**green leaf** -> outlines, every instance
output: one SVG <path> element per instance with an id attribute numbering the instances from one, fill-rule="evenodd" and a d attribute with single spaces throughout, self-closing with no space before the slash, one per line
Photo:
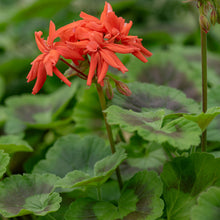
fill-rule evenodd
<path id="1" fill-rule="evenodd" d="M 76 91 L 78 87 L 78 83 L 73 83 L 71 87 L 64 86 L 55 92 L 51 94 L 47 95 L 36 95 L 38 96 L 31 95 L 27 95 L 15 96 L 11 97 L 6 100 L 7 111 L 9 120 L 6 123 L 5 127 L 6 132 L 10 134 L 20 132 L 24 130 L 27 126 L 37 128 L 43 129 L 55 127 L 66 123 L 70 120 L 65 120 L 57 121 L 57 117 L 65 108 L 72 97 Z"/>
<path id="2" fill-rule="evenodd" d="M 198 204 L 193 207 L 191 213 L 191 219 L 196 220 L 206 220 L 210 219 L 215 220 L 219 220 L 220 218 L 220 188 L 215 187 L 211 187 L 205 192 L 201 193 L 201 194 L 198 199 Z"/>
<path id="3" fill-rule="evenodd" d="M 24 7 L 20 10 L 13 16 L 12 20 L 18 21 L 20 20 L 29 19 L 35 17 L 41 17 L 50 18 L 57 12 L 61 10 L 61 8 L 62 8 L 68 5 L 71 1 L 72 0 L 65 0 L 61 1 L 57 0 L 33 0 L 31 1 L 26 3 Z"/>
<path id="4" fill-rule="evenodd" d="M 174 158 L 173 161 L 166 163 L 161 174 L 162 181 L 164 182 L 164 186 L 165 192 L 164 192 L 167 211 L 168 219 L 182 220 L 184 219 L 189 220 L 190 206 L 192 207 L 200 193 L 207 190 L 211 186 L 220 186 L 220 159 L 216 159 L 211 155 L 207 153 L 196 153 L 188 157 L 182 157 Z"/>
<path id="5" fill-rule="evenodd" d="M 0 177 L 1 179 L 3 175 L 6 171 L 6 168 L 9 163 L 10 158 L 8 154 L 3 152 L 4 151 L 0 150 Z"/>
<path id="6" fill-rule="evenodd" d="M 21 152 L 32 152 L 33 150 L 31 146 L 25 141 L 20 138 L 19 136 L 11 135 L 7 135 L 5 136 L 1 136 L 0 139 L 0 149 L 1 149 L 10 154 L 10 153 Z"/>
<path id="7" fill-rule="evenodd" d="M 167 159 L 164 151 L 161 145 L 157 143 L 153 142 L 149 143 L 147 143 L 139 136 L 137 135 L 132 137 L 131 136 L 129 144 L 125 144 L 121 145 L 126 149 L 127 154 L 128 152 L 128 157 L 127 161 L 130 166 L 135 167 L 142 169 L 153 169 L 160 170 L 164 163 Z"/>
<path id="8" fill-rule="evenodd" d="M 202 131 L 204 131 L 215 117 L 220 114 L 220 107 L 212 107 L 214 108 L 209 108 L 206 113 L 203 113 L 203 112 L 199 114 L 195 115 L 190 115 L 184 114 L 184 117 L 189 120 L 196 122 L 198 124 Z"/>
<path id="9" fill-rule="evenodd" d="M 191 220 L 189 214 L 190 216 L 190 211 L 196 201 L 196 199 L 190 195 L 178 190 L 172 188 L 168 190 L 170 191 L 165 191 L 163 195 L 165 200 L 166 207 L 166 211 L 167 219 L 172 220 L 170 219 L 181 220 Z"/>
<path id="10" fill-rule="evenodd" d="M 199 112 L 200 107 L 196 102 L 191 99 L 186 98 L 186 96 L 182 92 L 172 88 L 164 86 L 156 86 L 156 85 L 137 82 L 127 84 L 132 93 L 132 96 L 125 96 L 115 91 L 114 96 L 111 103 L 117 105 L 125 109 L 130 109 L 136 112 L 149 111 L 156 111 L 162 109 L 167 113 L 195 113 Z"/>
<path id="11" fill-rule="evenodd" d="M 220 141 L 219 130 L 220 116 L 217 116 L 210 124 L 207 130 L 207 139 L 210 141 Z M 219 94 L 220 90 L 220 86 L 218 86 L 209 90 L 208 95 L 209 99 L 208 100 L 208 107 L 212 107 L 214 109 L 219 109 L 215 107 L 218 106 L 219 106 L 220 101 Z"/>
<path id="12" fill-rule="evenodd" d="M 93 208 L 93 206 L 96 201 L 96 200 L 91 199 L 87 198 L 82 198 L 84 199 L 79 199 L 72 203 L 67 211 L 65 215 L 65 220 L 84 220 L 89 219 L 94 220 L 98 220 L 98 219 L 95 214 Z"/>
<path id="13" fill-rule="evenodd" d="M 138 201 L 136 204 L 136 209 L 135 211 L 130 213 L 125 217 L 124 216 L 123 220 L 136 219 L 153 220 L 159 218 L 162 214 L 164 204 L 160 197 L 162 193 L 162 187 L 163 189 L 162 183 L 159 178 L 155 172 L 154 172 L 143 171 L 138 173 L 132 178 L 130 180 L 124 187 L 122 193 L 122 197 L 124 192 L 131 190 L 132 191 L 134 190 L 136 197 L 137 195 Z"/>
<path id="14" fill-rule="evenodd" d="M 101 160 L 96 162 L 94 165 L 94 170 L 92 174 L 90 170 L 88 173 L 77 170 L 67 173 L 67 175 L 62 179 L 58 181 L 56 185 L 57 187 L 68 188 L 72 188 L 81 186 L 85 186 L 94 185 L 98 186 L 102 184 L 111 176 L 113 172 L 121 163 L 125 158 L 126 160 L 126 155 L 124 149 L 119 149 L 112 155 L 110 155 Z M 88 169 L 92 169 L 92 167 L 90 167 L 86 168 L 88 163 L 88 162 L 81 168 L 83 170 Z M 91 149 L 87 149 L 87 151 L 91 151 Z"/>
<path id="15" fill-rule="evenodd" d="M 188 120 L 183 118 L 179 118 L 168 123 L 165 126 L 161 128 L 162 121 L 163 117 L 163 109 L 156 112 L 134 112 L 130 110 L 126 110 L 121 108 L 117 106 L 111 106 L 106 110 L 107 114 L 107 120 L 110 124 L 114 125 L 118 125 L 125 130 L 129 132 L 137 131 L 140 136 L 144 139 L 150 141 L 154 141 L 158 143 L 162 143 L 167 142 L 173 146 L 177 148 L 182 150 L 189 149 L 191 145 L 198 145 L 200 142 L 200 137 L 201 131 L 198 125 Z"/>
<path id="16" fill-rule="evenodd" d="M 117 150 L 115 154 L 111 155 L 109 146 L 106 146 L 104 140 L 95 136 L 87 136 L 83 138 L 83 139 L 76 135 L 71 134 L 60 138 L 48 152 L 45 160 L 40 161 L 34 168 L 33 172 L 36 173 L 44 173 L 44 172 L 56 174 L 57 176 L 64 177 L 63 179 L 57 182 L 56 186 L 59 186 L 63 188 L 70 188 L 87 185 L 99 185 L 106 181 L 110 177 L 112 173 L 116 168 L 126 157 L 123 149 Z"/>
<path id="17" fill-rule="evenodd" d="M 96 162 L 102 159 L 111 154 L 110 147 L 105 145 L 104 140 L 96 136 L 87 136 L 81 139 L 78 135 L 72 134 L 61 137 L 58 139 L 52 147 L 47 151 L 46 159 L 39 162 L 34 168 L 33 173 L 52 173 L 58 176 L 63 177 L 68 173 L 74 170 L 79 170 L 86 173 L 91 174 L 93 173 L 93 168 Z"/>
<path id="18" fill-rule="evenodd" d="M 59 179 L 55 175 L 49 174 L 24 174 L 23 176 L 19 175 L 14 175 L 4 179 L 0 184 L 0 212 L 3 216 L 8 218 L 11 217 L 20 216 L 28 214 L 45 215 L 50 212 L 53 212 L 59 209 L 59 203 L 61 202 L 61 198 L 58 193 L 53 192 L 55 182 Z"/>
<path id="19" fill-rule="evenodd" d="M 160 85 L 164 85 L 181 90 L 189 97 L 194 99 L 200 101 L 201 97 L 200 92 L 201 84 L 201 80 L 198 73 L 200 72 L 200 65 L 195 65 L 188 61 L 185 57 L 185 53 L 192 56 L 192 52 L 185 47 L 175 46 L 171 45 L 166 50 L 162 49 L 155 49 L 153 55 L 150 59 L 150 62 L 146 64 L 140 61 L 135 57 L 131 57 L 130 62 L 126 65 L 129 70 L 132 74 L 128 77 L 131 78 L 135 81 L 150 83 Z M 196 48 L 197 53 L 201 51 Z"/>
<path id="20" fill-rule="evenodd" d="M 163 206 L 163 202 L 160 198 L 162 191 L 162 184 L 156 173 L 152 172 L 143 171 L 138 173 L 132 178 L 131 178 L 123 188 L 120 198 L 118 200 L 118 205 L 113 204 L 115 203 L 104 201 L 98 201 L 94 199 L 88 198 L 79 199 L 72 203 L 70 207 L 65 216 L 65 220 L 84 220 L 88 219 L 101 220 L 105 219 L 106 220 L 125 219 L 123 220 L 134 219 L 142 219 L 151 220 L 156 219 L 162 215 Z"/>

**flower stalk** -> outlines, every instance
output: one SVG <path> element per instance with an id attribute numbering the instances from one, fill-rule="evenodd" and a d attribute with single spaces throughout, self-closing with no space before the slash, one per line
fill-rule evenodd
<path id="1" fill-rule="evenodd" d="M 110 144 L 111 149 L 112 153 L 112 154 L 116 152 L 115 145 L 114 141 L 111 127 L 108 123 L 106 117 L 106 113 L 104 111 L 106 108 L 106 102 L 102 86 L 101 86 L 97 83 L 96 82 L 97 93 L 98 91 L 99 100 L 101 107 L 103 115 L 103 116 L 105 123 L 107 133 Z M 119 167 L 117 167 L 116 170 L 116 174 L 120 190 L 122 189 L 123 185 L 123 184 L 121 176 Z"/>
<path id="2" fill-rule="evenodd" d="M 202 66 L 202 109 L 204 113 L 207 111 L 207 35 L 203 30 L 201 27 L 201 48 Z M 204 152 L 206 151 L 207 139 L 207 132 L 206 130 L 202 133 L 201 142 L 201 151 Z"/>

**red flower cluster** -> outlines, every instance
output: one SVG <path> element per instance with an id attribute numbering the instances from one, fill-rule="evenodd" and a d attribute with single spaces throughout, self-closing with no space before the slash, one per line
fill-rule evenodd
<path id="1" fill-rule="evenodd" d="M 109 65 L 120 70 L 123 74 L 128 70 L 116 55 L 115 53 L 123 53 L 121 54 L 131 53 L 143 62 L 147 62 L 146 58 L 153 54 L 146 49 L 145 49 L 141 43 L 142 39 L 140 39 L 136 36 L 129 36 L 128 34 L 133 22 L 125 23 L 125 20 L 121 17 L 117 17 L 113 11 L 111 5 L 106 2 L 104 9 L 99 19 L 83 12 L 80 13 L 81 20 L 71 23 L 55 31 L 55 26 L 53 22 L 50 22 L 49 35 L 46 41 L 41 37 L 43 32 L 35 32 L 35 37 L 37 45 L 42 54 L 37 57 L 32 63 L 32 67 L 27 77 L 28 83 L 36 78 L 37 78 L 32 94 L 36 94 L 41 89 L 46 79 L 47 75 L 52 76 L 54 72 L 59 78 L 70 87 L 71 83 L 57 68 L 56 65 L 61 56 L 66 59 L 71 59 L 78 66 L 78 61 L 83 60 L 90 63 L 89 72 L 87 78 L 87 85 L 91 85 L 94 76 L 97 76 L 97 81 L 100 85 L 104 86 L 104 81 Z M 57 37 L 61 38 L 59 42 L 53 42 Z M 89 62 L 88 56 L 91 58 Z"/>

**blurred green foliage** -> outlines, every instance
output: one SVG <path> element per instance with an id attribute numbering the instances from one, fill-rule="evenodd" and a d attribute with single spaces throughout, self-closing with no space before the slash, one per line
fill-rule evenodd
<path id="1" fill-rule="evenodd" d="M 45 158 L 47 152 L 59 137 L 73 133 L 83 136 L 87 134 L 97 134 L 101 137 L 107 137 L 103 128 L 102 114 L 99 107 L 98 98 L 94 85 L 87 89 L 85 81 L 77 78 L 71 79 L 73 83 L 70 89 L 56 77 L 49 77 L 38 95 L 34 96 L 30 93 L 35 82 L 26 83 L 26 77 L 31 67 L 30 63 L 40 54 L 35 42 L 34 31 L 43 31 L 43 36 L 47 38 L 50 19 L 54 22 L 57 28 L 80 19 L 79 15 L 81 11 L 100 17 L 106 0 L 0 0 L 0 129 L 1 141 L 4 147 L 0 146 L 3 150 L 9 139 L 13 142 L 10 146 L 10 164 L 7 172 L 14 174 L 27 172 L 31 173 L 34 167 L 41 159 Z M 129 71 L 124 75 L 109 67 L 109 74 L 115 73 L 114 77 L 125 82 L 131 82 L 138 81 L 177 88 L 185 93 L 187 98 L 193 98 L 196 106 L 200 106 L 201 92 L 200 34 L 197 9 L 191 4 L 187 4 L 180 0 L 108 0 L 116 14 L 124 18 L 128 23 L 131 19 L 133 23 L 130 33 L 143 39 L 143 45 L 154 54 L 146 65 L 136 58 L 128 55 L 118 55 Z M 113 129 L 114 136 L 117 142 L 126 141 L 125 146 L 129 158 L 124 165 L 123 176 L 130 176 L 139 169 L 153 169 L 160 173 L 162 166 L 167 158 L 161 144 L 142 139 L 137 132 L 133 136 L 123 137 L 124 133 L 118 127 Z M 220 78 L 220 28 L 217 24 L 208 34 L 208 73 L 209 107 L 219 106 Z M 212 123 L 208 132 L 209 151 L 215 150 L 214 155 L 219 155 L 219 125 L 220 115 Z M 70 202 L 70 198 L 64 197 L 62 208 L 52 216 L 60 219 Z M 1 169 L 5 172 L 8 160 L 0 150 L 0 164 L 5 166 Z M 67 68 L 64 64 L 58 62 L 58 68 L 64 73 Z M 141 101 L 145 103 L 149 102 L 149 95 Z M 165 122 L 169 124 L 173 119 L 168 117 Z M 87 195 L 92 192 L 87 191 L 78 193 Z M 42 217 L 38 219 L 50 219 L 50 217 Z M 176 154 L 187 153 L 179 151 Z M 165 94 L 158 89 L 158 93 Z M 114 98 L 117 102 L 117 93 Z M 179 115 L 170 115 L 177 118 Z M 169 149 L 173 146 L 164 146 Z M 179 100 L 182 105 L 184 101 Z M 113 200 L 118 200 L 119 196 Z"/>

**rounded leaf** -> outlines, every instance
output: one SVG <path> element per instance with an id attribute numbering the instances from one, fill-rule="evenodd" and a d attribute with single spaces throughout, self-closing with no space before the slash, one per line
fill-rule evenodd
<path id="1" fill-rule="evenodd" d="M 28 214 L 42 215 L 46 215 L 47 213 L 52 212 L 58 210 L 60 206 L 61 198 L 58 193 L 54 193 L 54 185 L 58 179 L 55 175 L 49 174 L 24 174 L 23 176 L 19 175 L 14 175 L 4 179 L 0 184 L 0 213 L 5 217 L 11 217 L 20 216 Z"/>

